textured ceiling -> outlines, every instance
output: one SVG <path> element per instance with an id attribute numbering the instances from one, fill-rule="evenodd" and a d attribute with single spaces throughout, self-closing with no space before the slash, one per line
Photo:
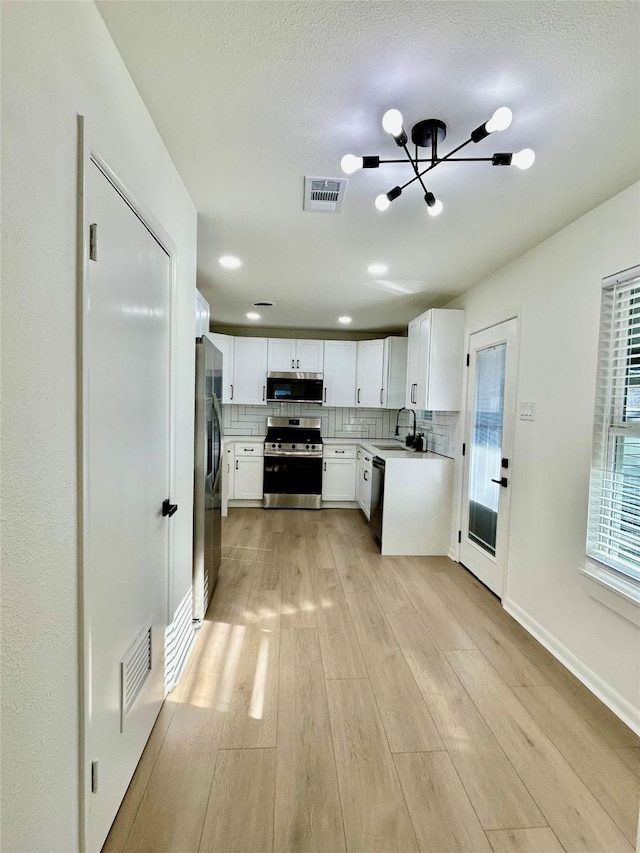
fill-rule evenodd
<path id="1" fill-rule="evenodd" d="M 354 329 L 397 328 L 424 308 L 442 303 L 639 178 L 639 4 L 634 2 L 383 2 L 158 2 L 98 2 L 98 6 L 199 211 L 198 285 L 211 304 L 214 323 L 247 324 L 244 315 L 252 301 L 270 299 L 278 304 L 262 314 L 266 326 L 335 329 L 338 314 L 351 314 Z M 473 157 L 532 146 L 538 158 L 529 172 L 477 163 L 443 165 L 434 171 L 429 186 L 446 206 L 439 218 L 428 217 L 421 193 L 413 185 L 382 215 L 373 206 L 375 195 L 409 179 L 409 166 L 388 166 L 351 175 L 341 214 L 311 214 L 302 211 L 303 176 L 341 176 L 340 159 L 347 152 L 396 157 L 399 150 L 380 127 L 381 115 L 392 105 L 404 112 L 406 129 L 421 118 L 438 117 L 449 125 L 443 152 L 460 143 L 502 103 L 512 107 L 512 127 L 473 146 Z M 390 270 L 381 282 L 368 275 L 365 267 L 374 260 L 386 263 Z M 243 267 L 225 271 L 216 260 L 225 253 L 240 256 Z"/>

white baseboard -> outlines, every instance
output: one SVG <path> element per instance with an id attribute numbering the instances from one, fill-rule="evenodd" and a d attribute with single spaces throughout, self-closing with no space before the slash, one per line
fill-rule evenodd
<path id="1" fill-rule="evenodd" d="M 506 598 L 501 601 L 504 609 L 570 671 L 616 715 L 640 737 L 640 710 L 616 691 L 586 665 L 564 645 L 512 600 Z"/>
<path id="2" fill-rule="evenodd" d="M 456 551 L 453 547 L 451 548 L 450 548 L 447 555 L 452 561 L 457 562 L 458 562 L 458 556 Z"/>

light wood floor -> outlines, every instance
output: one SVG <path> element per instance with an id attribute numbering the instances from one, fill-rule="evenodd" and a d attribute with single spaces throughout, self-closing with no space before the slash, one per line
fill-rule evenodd
<path id="1" fill-rule="evenodd" d="M 105 851 L 250 853 L 300 851 L 367 853 L 553 851 L 631 852 L 635 845 L 640 786 L 640 740 L 502 610 L 497 600 L 463 568 L 445 558 L 380 557 L 359 510 L 285 511 L 234 509 L 224 523 L 224 560 L 211 608 L 181 683 L 166 700 L 106 844 Z"/>

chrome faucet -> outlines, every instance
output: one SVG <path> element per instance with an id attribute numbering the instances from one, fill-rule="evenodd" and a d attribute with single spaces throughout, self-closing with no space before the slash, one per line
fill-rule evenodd
<path id="1" fill-rule="evenodd" d="M 415 410 L 403 407 L 399 409 L 397 414 L 395 431 L 395 435 L 399 437 L 399 416 L 402 411 L 406 411 L 410 412 L 413 416 L 413 435 L 414 439 L 417 431 L 416 424 L 416 415 Z"/>

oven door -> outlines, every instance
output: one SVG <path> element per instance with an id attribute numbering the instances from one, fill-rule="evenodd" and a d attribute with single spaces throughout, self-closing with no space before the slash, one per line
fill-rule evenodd
<path id="1" fill-rule="evenodd" d="M 264 455 L 264 495 L 263 504 L 265 508 L 320 508 L 322 488 L 322 457 L 290 457 Z"/>

